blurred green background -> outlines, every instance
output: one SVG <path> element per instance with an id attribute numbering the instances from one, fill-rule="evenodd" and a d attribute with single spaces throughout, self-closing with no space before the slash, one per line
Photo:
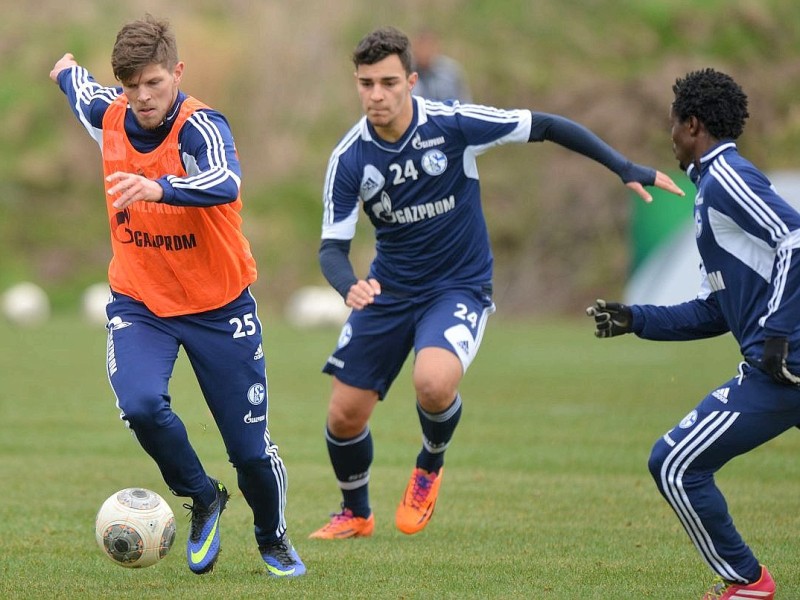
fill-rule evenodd
<path id="1" fill-rule="evenodd" d="M 72 116 L 59 89 L 47 78 L 51 67 L 68 50 L 104 84 L 114 84 L 109 65 L 114 36 L 123 23 L 149 12 L 172 21 L 186 68 L 183 89 L 223 112 L 231 123 L 242 161 L 245 228 L 259 262 L 260 279 L 255 287 L 263 311 L 278 310 L 293 290 L 302 285 L 324 284 L 316 262 L 321 212 L 321 188 L 329 152 L 360 114 L 349 55 L 358 40 L 374 26 L 392 24 L 412 34 L 425 25 L 440 31 L 444 51 L 465 65 L 475 102 L 507 108 L 526 108 L 563 114 L 588 126 L 635 161 L 675 173 L 667 124 L 672 82 L 690 70 L 710 66 L 733 74 L 751 98 L 751 118 L 739 147 L 763 170 L 795 168 L 800 137 L 800 4 L 779 0 L 706 0 L 702 3 L 676 0 L 482 0 L 324 1 L 178 0 L 168 3 L 146 0 L 123 3 L 100 0 L 14 2 L 3 0 L 0 42 L 0 291 L 18 280 L 32 280 L 48 290 L 56 311 L 76 311 L 84 287 L 104 278 L 109 253 L 98 148 Z M 601 292 L 610 296 L 621 292 L 632 261 L 628 228 L 635 201 L 607 170 L 552 144 L 494 149 L 479 160 L 485 204 L 496 255 L 496 303 L 505 314 L 573 312 Z M 363 273 L 372 255 L 372 232 L 364 219 L 352 255 Z"/>

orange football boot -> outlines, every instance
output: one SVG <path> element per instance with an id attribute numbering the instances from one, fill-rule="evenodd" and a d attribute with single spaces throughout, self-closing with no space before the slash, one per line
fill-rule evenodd
<path id="1" fill-rule="evenodd" d="M 415 468 L 408 483 L 404 496 L 396 511 L 396 526 L 402 533 L 413 534 L 422 530 L 430 520 L 434 510 L 443 474 L 443 467 L 438 473 L 432 473 L 420 468 Z"/>
<path id="2" fill-rule="evenodd" d="M 372 514 L 367 518 L 355 516 L 350 509 L 342 507 L 342 512 L 331 514 L 331 519 L 327 524 L 309 535 L 309 538 L 316 539 L 344 539 L 354 537 L 368 537 L 372 535 L 374 528 L 374 515 Z"/>

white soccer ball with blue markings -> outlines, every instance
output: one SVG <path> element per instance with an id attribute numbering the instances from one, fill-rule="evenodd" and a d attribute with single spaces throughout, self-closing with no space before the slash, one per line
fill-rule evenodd
<path id="1" fill-rule="evenodd" d="M 174 543 L 176 532 L 174 514 L 167 502 L 158 494 L 150 490 L 142 488 L 126 488 L 115 493 L 104 502 L 97 513 L 95 524 L 96 540 L 104 555 L 116 564 L 128 568 L 141 568 L 153 565 L 165 557 Z"/>

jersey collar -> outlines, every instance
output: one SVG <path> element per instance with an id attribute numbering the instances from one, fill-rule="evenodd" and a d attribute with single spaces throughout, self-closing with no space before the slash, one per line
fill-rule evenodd
<path id="1" fill-rule="evenodd" d="M 707 170 L 709 164 L 718 156 L 728 150 L 732 149 L 736 150 L 737 148 L 735 141 L 729 140 L 723 140 L 714 146 L 701 157 L 699 162 L 700 166 L 700 171 L 698 174 L 695 163 L 690 164 L 686 172 L 689 178 L 694 182 L 698 180 L 701 174 Z"/>
<path id="2" fill-rule="evenodd" d="M 404 134 L 398 141 L 393 143 L 385 141 L 378 136 L 366 116 L 362 117 L 362 130 L 361 134 L 364 141 L 371 142 L 382 150 L 393 153 L 398 153 L 402 151 L 412 138 L 420 124 L 420 118 L 422 99 L 417 97 L 412 96 L 412 100 L 414 112 L 411 123 Z"/>

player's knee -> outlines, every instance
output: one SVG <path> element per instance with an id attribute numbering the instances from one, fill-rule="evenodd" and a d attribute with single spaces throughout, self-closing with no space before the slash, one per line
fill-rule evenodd
<path id="1" fill-rule="evenodd" d="M 334 392 L 329 405 L 326 425 L 329 432 L 339 439 L 346 439 L 354 437 L 362 432 L 367 425 L 373 409 L 378 401 L 378 395 L 375 391 L 355 388 L 338 383 L 334 388 Z"/>
<path id="2" fill-rule="evenodd" d="M 331 434 L 338 438 L 345 439 L 351 438 L 357 435 L 363 431 L 367 424 L 367 419 L 361 411 L 355 410 L 349 410 L 344 407 L 338 406 L 337 407 L 331 406 L 329 410 L 327 421 L 327 427 Z"/>
<path id="3" fill-rule="evenodd" d="M 244 452 L 239 454 L 231 453 L 229 457 L 238 475 L 238 480 L 243 490 L 258 494 L 260 496 L 266 495 L 273 496 L 280 494 L 279 487 L 281 481 L 286 482 L 287 473 L 283 461 L 275 454 L 266 454 L 262 451 L 258 457 Z"/>
<path id="4" fill-rule="evenodd" d="M 432 413 L 437 413 L 447 409 L 452 403 L 457 393 L 457 388 L 447 381 L 440 378 L 430 377 L 417 377 L 414 382 L 417 399 L 421 407 L 425 410 Z"/>
<path id="5" fill-rule="evenodd" d="M 419 352 L 413 374 L 413 383 L 418 401 L 424 410 L 432 413 L 436 413 L 446 410 L 455 397 L 463 374 L 463 366 L 455 354 L 441 348 L 424 348 Z"/>
<path id="6" fill-rule="evenodd" d="M 165 425 L 173 414 L 162 394 L 141 393 L 131 394 L 118 399 L 120 409 L 133 430 L 153 429 Z"/>
<path id="7" fill-rule="evenodd" d="M 257 449 L 241 445 L 229 447 L 229 459 L 231 463 L 237 471 L 248 477 L 256 477 L 256 481 L 264 477 L 274 478 L 274 470 L 273 466 L 280 465 L 276 468 L 284 469 L 283 464 L 281 459 L 275 454 L 269 454 L 264 452 L 263 448 Z"/>

